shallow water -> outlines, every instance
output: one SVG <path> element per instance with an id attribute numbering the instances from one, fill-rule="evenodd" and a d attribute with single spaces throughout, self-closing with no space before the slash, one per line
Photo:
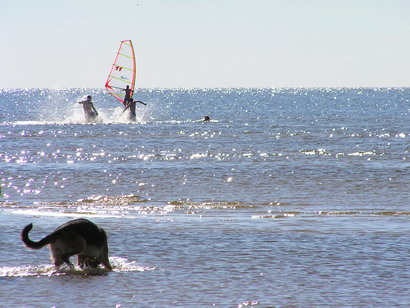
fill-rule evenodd
<path id="1" fill-rule="evenodd" d="M 396 306 L 409 304 L 410 198 L 408 192 L 410 186 L 409 137 L 410 89 L 160 89 L 139 91 L 139 99 L 149 104 L 138 109 L 138 123 L 126 122 L 120 105 L 99 89 L 2 89 L 0 95 L 0 182 L 2 190 L 0 220 L 3 227 L 0 236 L 0 289 L 4 306 L 166 307 L 313 306 Z M 78 217 L 88 218 L 103 227 L 109 235 L 110 257 L 115 271 L 55 271 L 50 263 L 47 248 L 37 251 L 26 249 L 20 239 L 20 230 L 33 221 L 32 239 L 40 239 L 65 221 Z M 97 124 L 84 123 L 82 109 L 75 103 L 88 93 L 92 94 L 101 118 Z M 212 122 L 201 122 L 205 115 L 210 115 Z"/>

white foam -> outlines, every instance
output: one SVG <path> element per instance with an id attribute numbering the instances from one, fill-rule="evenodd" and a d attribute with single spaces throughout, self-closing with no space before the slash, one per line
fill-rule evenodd
<path id="1" fill-rule="evenodd" d="M 76 266 L 74 268 L 70 268 L 67 266 L 62 266 L 57 271 L 56 267 L 51 264 L 43 264 L 37 266 L 27 265 L 11 267 L 12 266 L 6 266 L 0 267 L 0 277 L 32 277 L 47 276 L 70 275 L 104 275 L 109 273 L 110 271 L 102 267 L 94 269 L 88 268 L 83 270 Z M 114 272 L 150 271 L 158 269 L 152 266 L 144 266 L 139 264 L 135 261 L 131 261 L 125 258 L 113 256 L 109 258 L 111 264 Z"/>

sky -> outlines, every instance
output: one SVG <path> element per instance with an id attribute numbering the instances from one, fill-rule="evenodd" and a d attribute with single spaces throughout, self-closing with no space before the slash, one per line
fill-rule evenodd
<path id="1" fill-rule="evenodd" d="M 410 87 L 410 1 L 406 0 L 35 0 L 0 0 L 0 88 L 68 88 L 72 87 L 89 88 L 103 88 L 121 40 L 132 39 L 137 59 L 137 88 L 183 88 L 266 87 L 270 88 L 287 87 Z"/>

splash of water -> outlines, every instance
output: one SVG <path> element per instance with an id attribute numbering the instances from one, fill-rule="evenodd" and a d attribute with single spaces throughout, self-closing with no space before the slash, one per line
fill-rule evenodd
<path id="1" fill-rule="evenodd" d="M 76 266 L 71 268 L 64 266 L 57 270 L 55 266 L 42 264 L 35 266 L 31 265 L 13 266 L 15 267 L 7 266 L 0 267 L 0 277 L 35 277 L 46 276 L 44 277 L 67 275 L 92 276 L 107 275 L 110 271 L 104 268 L 87 268 L 83 270 Z M 114 257 L 109 258 L 111 264 L 114 272 L 122 272 L 145 271 L 152 271 L 157 269 L 157 267 L 140 265 L 135 261 L 131 261 L 122 257 Z"/>

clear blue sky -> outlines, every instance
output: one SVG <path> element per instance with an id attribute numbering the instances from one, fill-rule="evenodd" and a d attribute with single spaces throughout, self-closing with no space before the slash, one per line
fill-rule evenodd
<path id="1" fill-rule="evenodd" d="M 11 87 L 46 87 L 50 88 L 73 87 L 103 87 L 115 54 L 121 40 L 132 39 L 136 51 L 138 72 L 137 87 L 151 88 L 162 87 L 174 88 L 219 87 L 349 87 L 410 86 L 410 1 L 406 0 L 49 0 L 27 1 L 23 0 L 0 0 L 0 66 L 0 88 Z"/>

